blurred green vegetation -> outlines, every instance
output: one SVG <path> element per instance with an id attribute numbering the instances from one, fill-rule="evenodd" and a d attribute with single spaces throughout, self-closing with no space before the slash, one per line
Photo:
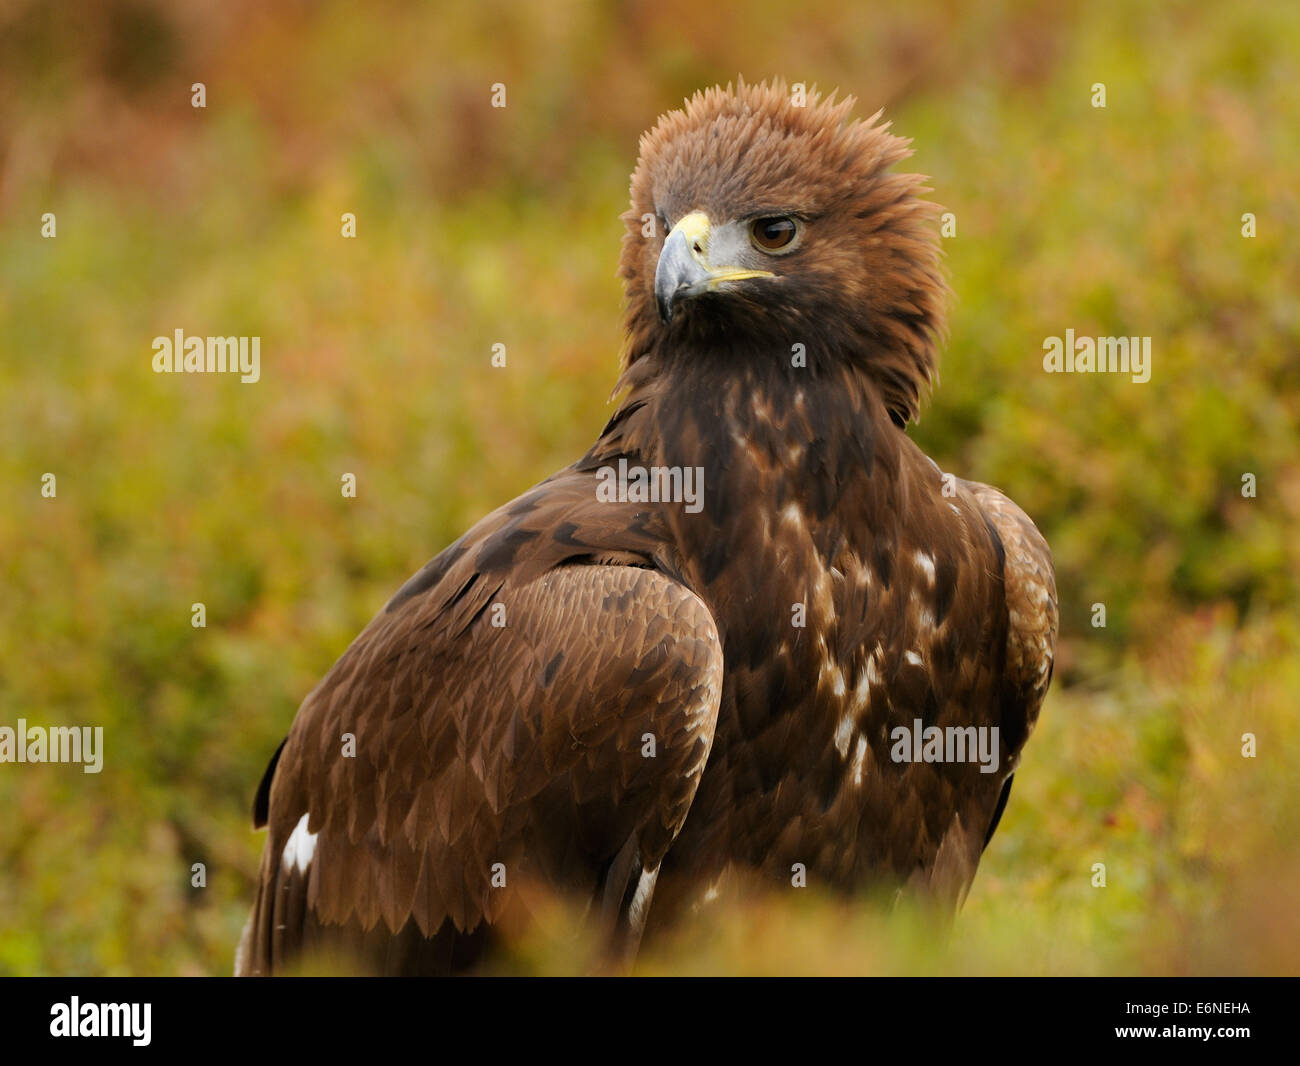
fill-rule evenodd
<path id="1" fill-rule="evenodd" d="M 1300 552 L 1300 208 L 1300 6 L 1282 3 L 909 3 L 860 9 L 839 3 L 480 3 L 474 8 L 408 3 L 12 2 L 0 5 L 0 462 L 0 724 L 104 725 L 105 770 L 0 764 L 0 974 L 228 973 L 263 838 L 248 830 L 251 793 L 300 700 L 401 581 L 478 517 L 582 453 L 606 418 L 620 342 L 615 260 L 638 133 L 699 86 L 775 75 L 857 95 L 862 116 L 884 105 L 958 229 L 945 243 L 955 294 L 940 386 L 914 435 L 945 469 L 1001 486 L 1037 520 L 1055 551 L 1063 612 L 1058 674 L 999 831 L 950 936 L 919 916 L 818 898 L 749 899 L 642 960 L 645 972 L 1298 973 Z M 262 382 L 151 373 L 151 339 L 174 331 L 262 337 Z M 1152 380 L 1043 374 L 1042 341 L 1071 327 L 1080 335 L 1151 335 Z M 510 973 L 582 968 L 582 946 L 543 931 L 497 965 Z M 507 109 L 487 107 L 492 83 L 507 84 Z M 57 214 L 57 239 L 40 238 L 42 213 Z M 190 628 L 193 602 L 207 604 L 207 629 Z M 358 475 L 358 498 L 341 498 L 342 473 Z M 357 214 L 357 240 L 339 236 L 345 211 Z M 496 342 L 507 344 L 508 370 L 488 364 Z M 190 887 L 193 862 L 207 864 L 207 888 Z M 194 81 L 206 83 L 207 109 L 189 105 Z M 57 499 L 41 498 L 43 473 L 57 474 Z M 1245 732 L 1257 736 L 1258 758 L 1240 756 Z M 1095 82 L 1106 83 L 1107 108 L 1090 106 Z M 1243 213 L 1257 215 L 1258 236 L 1242 238 Z M 1096 862 L 1107 864 L 1107 888 L 1091 887 Z M 1107 605 L 1107 627 L 1092 627 L 1093 603 Z"/>

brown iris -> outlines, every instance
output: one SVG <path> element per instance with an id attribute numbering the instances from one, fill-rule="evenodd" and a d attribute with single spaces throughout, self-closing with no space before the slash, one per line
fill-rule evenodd
<path id="1" fill-rule="evenodd" d="M 751 235 L 754 242 L 760 249 L 771 252 L 778 251 L 788 247 L 794 240 L 797 230 L 794 220 L 787 216 L 757 218 L 751 225 Z"/>

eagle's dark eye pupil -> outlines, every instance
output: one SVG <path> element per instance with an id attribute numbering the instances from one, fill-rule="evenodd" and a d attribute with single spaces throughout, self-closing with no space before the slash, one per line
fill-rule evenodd
<path id="1" fill-rule="evenodd" d="M 777 250 L 788 246 L 794 238 L 796 231 L 796 225 L 792 219 L 785 217 L 758 218 L 752 225 L 752 235 L 759 247 L 768 250 Z"/>

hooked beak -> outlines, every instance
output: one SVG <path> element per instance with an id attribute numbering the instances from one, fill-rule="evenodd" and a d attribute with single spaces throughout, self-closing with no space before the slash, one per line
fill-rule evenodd
<path id="1" fill-rule="evenodd" d="M 717 289 L 723 283 L 763 277 L 773 277 L 772 272 L 748 269 L 736 266 L 712 266 L 709 258 L 710 224 L 706 214 L 696 211 L 681 218 L 666 238 L 658 261 L 655 278 L 655 295 L 661 320 L 666 323 L 671 321 L 677 301 Z"/>

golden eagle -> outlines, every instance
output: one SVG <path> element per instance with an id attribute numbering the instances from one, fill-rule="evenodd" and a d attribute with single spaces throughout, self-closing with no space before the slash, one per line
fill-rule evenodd
<path id="1" fill-rule="evenodd" d="M 711 895 L 729 872 L 788 887 L 795 876 L 832 891 L 911 888 L 951 909 L 962 900 L 997 822 L 1051 676 L 1058 611 L 1049 549 L 1029 518 L 996 489 L 944 475 L 904 432 L 934 374 L 947 292 L 923 178 L 890 171 L 910 151 L 880 120 L 850 121 L 851 100 L 793 99 L 782 84 L 699 92 L 642 138 L 622 248 L 627 340 L 616 410 L 587 454 L 477 524 L 409 579 L 303 702 L 255 797 L 255 824 L 269 826 L 255 905 L 238 951 L 238 973 L 272 974 L 313 949 L 345 950 L 379 973 L 438 973 L 471 967 L 538 885 L 583 899 L 618 951 L 633 952 L 646 928 Z"/>

